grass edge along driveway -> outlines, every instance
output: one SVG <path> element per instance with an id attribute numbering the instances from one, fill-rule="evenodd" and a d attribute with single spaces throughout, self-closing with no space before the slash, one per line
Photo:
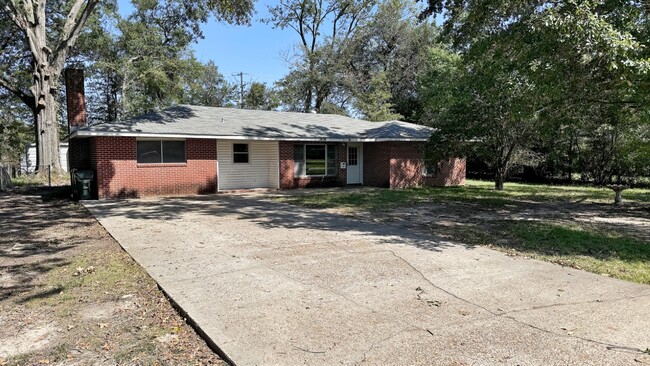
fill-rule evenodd
<path id="1" fill-rule="evenodd" d="M 446 217 L 455 216 L 459 219 L 468 208 L 472 211 L 492 212 L 506 208 L 512 211 L 529 212 L 542 205 L 549 210 L 556 208 L 565 213 L 563 218 L 538 217 L 533 220 L 516 220 L 509 218 L 490 220 L 476 219 L 461 226 L 436 227 L 430 231 L 470 245 L 483 245 L 512 254 L 529 257 L 642 284 L 650 284 L 650 241 L 620 227 L 614 228 L 593 222 L 574 220 L 573 210 L 577 213 L 586 210 L 602 210 L 605 216 L 611 215 L 614 208 L 628 216 L 647 215 L 650 204 L 650 189 L 630 189 L 623 192 L 624 204 L 616 208 L 612 205 L 614 194 L 610 189 L 604 188 L 572 186 L 552 186 L 532 184 L 507 183 L 504 191 L 494 191 L 492 182 L 468 180 L 465 187 L 430 187 L 401 190 L 373 189 L 283 195 L 274 199 L 287 203 L 315 208 L 332 209 L 345 213 L 364 211 L 379 220 L 399 216 L 400 210 L 431 204 L 444 204 Z"/>

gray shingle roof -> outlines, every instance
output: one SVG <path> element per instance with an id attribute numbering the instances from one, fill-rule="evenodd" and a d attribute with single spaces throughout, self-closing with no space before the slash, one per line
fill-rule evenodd
<path id="1" fill-rule="evenodd" d="M 249 110 L 226 108 L 179 105 L 159 112 L 150 113 L 118 123 L 107 124 L 101 123 L 78 129 L 70 137 L 107 135 L 112 136 L 168 137 L 199 137 L 245 139 L 285 140 L 374 141 L 427 141 L 433 130 L 427 127 L 399 121 L 370 122 L 343 116 L 307 113 Z"/>

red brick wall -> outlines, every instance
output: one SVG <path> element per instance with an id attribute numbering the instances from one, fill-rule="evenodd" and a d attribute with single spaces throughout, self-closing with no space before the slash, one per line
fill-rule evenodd
<path id="1" fill-rule="evenodd" d="M 390 166 L 391 142 L 372 142 L 363 144 L 363 184 L 368 186 L 383 187 L 389 187 L 390 181 Z"/>
<path id="2" fill-rule="evenodd" d="M 279 141 L 279 155 L 280 163 L 279 161 L 280 171 L 280 189 L 290 189 L 294 188 L 294 164 L 293 155 L 294 143 L 286 141 Z"/>
<path id="3" fill-rule="evenodd" d="M 93 166 L 91 164 L 90 143 L 90 139 L 81 139 L 77 138 L 69 141 L 68 150 L 68 164 L 69 170 L 76 169 L 89 169 Z"/>
<path id="4" fill-rule="evenodd" d="M 466 177 L 466 158 L 450 158 L 450 159 L 442 161 L 438 163 L 438 171 L 434 174 L 425 177 L 424 180 L 426 186 L 464 186 Z"/>
<path id="5" fill-rule="evenodd" d="M 69 68 L 65 70 L 66 98 L 66 109 L 68 124 L 71 133 L 77 128 L 86 126 L 85 94 L 84 89 L 84 71 L 81 69 L 73 69 Z"/>
<path id="6" fill-rule="evenodd" d="M 286 189 L 316 187 L 326 187 L 345 186 L 347 177 L 345 170 L 339 168 L 341 162 L 346 161 L 346 145 L 343 143 L 337 143 L 337 173 L 335 176 L 317 177 L 298 177 L 294 176 L 294 145 L 299 144 L 310 143 L 308 142 L 279 141 L 279 147 L 280 169 L 280 189 Z"/>
<path id="7" fill-rule="evenodd" d="M 392 142 L 390 152 L 390 188 L 405 188 L 418 186 L 422 185 L 423 159 L 423 143 L 409 142 Z"/>
<path id="8" fill-rule="evenodd" d="M 97 190 L 99 198 L 124 197 L 138 197 L 160 195 L 204 194 L 216 192 L 217 168 L 216 153 L 216 141 L 208 139 L 186 139 L 186 163 L 174 164 L 138 164 L 136 160 L 136 139 L 129 137 L 95 137 L 91 143 L 92 165 L 96 172 Z"/>

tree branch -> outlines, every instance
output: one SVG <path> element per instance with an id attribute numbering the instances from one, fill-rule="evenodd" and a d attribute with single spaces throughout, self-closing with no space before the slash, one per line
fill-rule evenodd
<path id="1" fill-rule="evenodd" d="M 4 88 L 13 94 L 20 99 L 31 109 L 34 109 L 35 101 L 34 97 L 24 92 L 13 85 L 12 85 L 10 81 L 4 77 L 0 77 L 0 87 Z"/>
<path id="2" fill-rule="evenodd" d="M 78 19 L 70 18 L 70 17 L 79 13 L 79 8 L 75 13 L 73 8 L 70 13 L 66 22 L 66 26 L 68 26 L 68 22 L 72 21 L 73 25 L 68 34 L 64 33 L 55 50 L 54 56 L 53 58 L 55 67 L 62 68 L 66 58 L 68 50 L 73 47 L 83 28 L 86 22 L 100 0 L 77 0 L 74 5 L 83 4 L 84 1 L 87 1 L 86 5 Z"/>
<path id="3" fill-rule="evenodd" d="M 19 17 L 19 13 L 17 9 L 14 5 L 12 1 L 7 1 L 5 7 L 5 9 L 9 15 L 12 21 L 18 28 L 24 32 L 26 29 L 26 24 L 23 23 Z"/>

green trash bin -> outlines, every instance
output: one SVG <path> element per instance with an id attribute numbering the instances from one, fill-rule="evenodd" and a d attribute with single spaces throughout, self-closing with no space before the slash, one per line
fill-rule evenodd
<path id="1" fill-rule="evenodd" d="M 76 193 L 77 199 L 82 200 L 88 200 L 93 198 L 92 186 L 92 182 L 94 178 L 94 172 L 91 170 L 77 170 L 74 174 Z"/>

